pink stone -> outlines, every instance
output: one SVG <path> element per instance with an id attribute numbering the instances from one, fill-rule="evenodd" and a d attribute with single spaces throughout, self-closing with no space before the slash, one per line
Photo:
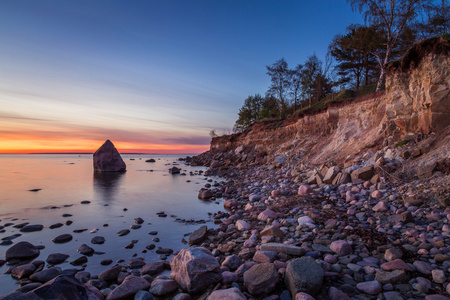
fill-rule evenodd
<path id="1" fill-rule="evenodd" d="M 377 190 L 375 190 L 375 191 L 371 193 L 371 196 L 374 198 L 378 199 L 382 197 L 383 195 L 381 191 Z"/>
<path id="2" fill-rule="evenodd" d="M 388 271 L 397 270 L 401 270 L 412 271 L 412 268 L 406 263 L 401 259 L 395 259 L 393 260 L 385 263 L 380 266 L 383 270 Z"/>
<path id="3" fill-rule="evenodd" d="M 385 201 L 381 201 L 377 203 L 372 209 L 373 211 L 378 212 L 385 212 L 389 210 L 389 206 Z"/>
<path id="4" fill-rule="evenodd" d="M 341 256 L 343 256 L 348 255 L 352 253 L 352 248 L 350 244 L 347 241 L 343 240 L 338 240 L 332 242 L 329 247 L 332 251 Z"/>
<path id="5" fill-rule="evenodd" d="M 295 295 L 295 300 L 315 300 L 315 298 L 308 294 L 303 292 L 300 292 Z"/>
<path id="6" fill-rule="evenodd" d="M 313 192 L 313 189 L 308 185 L 304 184 L 300 186 L 298 191 L 298 195 L 307 195 Z"/>
<path id="7" fill-rule="evenodd" d="M 273 211 L 269 209 L 266 209 L 266 210 L 260 213 L 257 218 L 260 221 L 267 221 L 267 219 L 275 219 L 277 218 L 277 214 Z"/>
<path id="8" fill-rule="evenodd" d="M 375 295 L 379 294 L 382 290 L 382 286 L 380 282 L 376 281 L 370 281 L 366 282 L 362 282 L 357 284 L 356 287 L 359 290 L 367 294 Z"/>

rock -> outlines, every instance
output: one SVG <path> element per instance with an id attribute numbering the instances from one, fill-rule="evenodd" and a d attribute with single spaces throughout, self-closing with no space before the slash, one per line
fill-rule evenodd
<path id="1" fill-rule="evenodd" d="M 412 271 L 412 268 L 406 263 L 401 259 L 394 259 L 394 260 L 384 263 L 380 266 L 382 270 L 388 271 L 397 270 L 401 270 Z"/>
<path id="2" fill-rule="evenodd" d="M 236 270 L 242 263 L 241 259 L 235 254 L 229 256 L 227 256 L 221 265 L 225 267 L 226 267 L 232 271 Z"/>
<path id="3" fill-rule="evenodd" d="M 151 294 L 147 291 L 141 290 L 135 294 L 134 300 L 155 300 L 156 298 Z"/>
<path id="4" fill-rule="evenodd" d="M 256 252 L 253 257 L 253 261 L 263 263 L 271 263 L 275 260 L 277 253 L 274 251 L 256 251 Z"/>
<path id="5" fill-rule="evenodd" d="M 85 244 L 83 244 L 78 248 L 77 252 L 83 255 L 92 256 L 94 252 L 94 249 Z"/>
<path id="6" fill-rule="evenodd" d="M 163 261 L 154 261 L 156 262 L 151 262 L 142 267 L 141 272 L 144 276 L 145 274 L 152 275 L 156 275 L 162 272 L 165 268 L 165 262 Z"/>
<path id="7" fill-rule="evenodd" d="M 106 140 L 104 144 L 94 153 L 93 158 L 93 166 L 95 172 L 122 172 L 126 171 L 126 165 L 119 153 L 110 140 Z"/>
<path id="8" fill-rule="evenodd" d="M 88 260 L 86 256 L 82 256 L 78 258 L 71 262 L 69 263 L 75 266 L 78 266 L 83 265 L 88 262 Z"/>
<path id="9" fill-rule="evenodd" d="M 432 273 L 432 277 L 434 282 L 442 284 L 442 283 L 446 282 L 447 278 L 443 270 L 435 269 L 431 271 Z"/>
<path id="10" fill-rule="evenodd" d="M 343 256 L 351 254 L 353 251 L 351 246 L 347 241 L 343 240 L 336 240 L 331 243 L 329 247 L 332 251 L 341 256 Z"/>
<path id="11" fill-rule="evenodd" d="M 120 266 L 115 266 L 117 267 L 113 267 L 104 271 L 99 275 L 99 279 L 104 280 L 110 282 L 114 282 L 117 280 L 118 276 L 122 269 Z"/>
<path id="12" fill-rule="evenodd" d="M 405 270 L 396 270 L 389 272 L 380 270 L 379 272 L 378 270 L 374 279 L 382 284 L 393 283 L 391 284 L 398 283 L 407 283 L 410 278 L 408 274 L 407 274 Z"/>
<path id="13" fill-rule="evenodd" d="M 50 254 L 47 259 L 46 262 L 52 265 L 54 265 L 62 263 L 66 261 L 69 256 L 70 255 L 59 253 L 52 253 L 54 254 Z"/>
<path id="14" fill-rule="evenodd" d="M 170 174 L 180 174 L 181 171 L 182 170 L 178 168 L 174 166 L 175 167 L 170 168 L 169 171 Z"/>
<path id="15" fill-rule="evenodd" d="M 196 230 L 189 236 L 188 241 L 189 245 L 196 245 L 202 242 L 206 236 L 207 234 L 207 226 L 205 225 L 203 226 L 202 226 Z"/>
<path id="16" fill-rule="evenodd" d="M 114 289 L 106 298 L 106 300 L 113 300 L 126 299 L 133 296 L 140 290 L 145 290 L 149 288 L 150 284 L 148 281 L 141 277 L 130 275 L 128 275 L 121 284 Z"/>
<path id="17" fill-rule="evenodd" d="M 247 297 L 244 296 L 240 290 L 235 287 L 221 290 L 217 290 L 210 294 L 207 300 L 221 300 L 225 299 L 230 300 L 247 300 Z"/>
<path id="18" fill-rule="evenodd" d="M 176 256 L 172 258 L 170 262 L 171 272 L 171 276 L 178 284 L 182 289 L 190 293 L 197 293 L 203 291 L 208 285 L 217 283 L 221 280 L 220 267 L 219 263 L 209 250 L 199 247 L 190 247 L 181 250 Z"/>
<path id="19" fill-rule="evenodd" d="M 285 274 L 285 283 L 291 293 L 291 295 L 295 295 L 300 292 L 305 292 L 309 294 L 314 296 L 320 291 L 322 284 L 324 276 L 323 270 L 321 266 L 314 261 L 313 259 L 305 257 L 294 259 L 288 262 Z"/>
<path id="20" fill-rule="evenodd" d="M 112 259 L 106 259 L 104 260 L 103 260 L 99 263 L 102 265 L 106 265 L 104 266 L 109 265 L 113 262 Z"/>
<path id="21" fill-rule="evenodd" d="M 413 264 L 413 265 L 417 270 L 419 272 L 423 274 L 430 275 L 432 274 L 432 270 L 435 269 L 429 263 L 422 261 L 415 261 Z"/>
<path id="22" fill-rule="evenodd" d="M 96 236 L 92 238 L 91 241 L 92 244 L 103 244 L 105 242 L 105 238 L 102 236 Z"/>
<path id="23" fill-rule="evenodd" d="M 30 264 L 21 265 L 16 267 L 11 270 L 11 274 L 13 278 L 20 279 L 27 278 L 36 270 L 36 266 L 35 265 L 30 263 Z"/>
<path id="24" fill-rule="evenodd" d="M 276 226 L 272 225 L 263 229 L 260 233 L 261 236 L 268 236 L 266 235 L 277 237 L 283 237 L 284 235 L 283 231 L 282 231 Z"/>
<path id="25" fill-rule="evenodd" d="M 230 209 L 234 207 L 238 206 L 238 201 L 235 199 L 229 199 L 225 201 L 223 205 L 224 205 L 224 208 Z"/>
<path id="26" fill-rule="evenodd" d="M 315 300 L 315 298 L 308 294 L 303 292 L 300 292 L 295 295 L 295 300 Z"/>
<path id="27" fill-rule="evenodd" d="M 104 298 L 98 293 L 83 284 L 73 277 L 69 276 L 60 275 L 35 289 L 22 295 L 24 297 L 18 299 L 60 299 L 83 300 L 87 299 L 92 300 L 99 300 Z"/>
<path id="28" fill-rule="evenodd" d="M 62 223 L 56 223 L 51 225 L 48 227 L 51 229 L 53 229 L 59 228 L 65 225 Z"/>
<path id="29" fill-rule="evenodd" d="M 366 282 L 362 282 L 357 284 L 356 287 L 358 290 L 367 294 L 376 295 L 382 292 L 382 286 L 380 282 L 376 281 L 368 281 Z"/>
<path id="30" fill-rule="evenodd" d="M 323 182 L 327 184 L 331 184 L 335 178 L 338 174 L 340 170 L 339 167 L 335 166 L 329 168 L 323 179 Z"/>
<path id="31" fill-rule="evenodd" d="M 308 185 L 304 184 L 300 186 L 298 191 L 298 195 L 302 196 L 307 195 L 308 195 L 313 192 L 313 189 Z"/>
<path id="32" fill-rule="evenodd" d="M 130 232 L 130 230 L 128 229 L 125 229 L 121 230 L 118 232 L 116 233 L 120 236 L 124 236 L 129 234 Z"/>
<path id="33" fill-rule="evenodd" d="M 250 294 L 255 295 L 268 294 L 274 290 L 278 281 L 278 274 L 275 265 L 271 263 L 262 263 L 253 266 L 247 271 L 243 274 L 244 280 L 244 285 L 247 289 Z"/>
<path id="34" fill-rule="evenodd" d="M 275 252 L 287 254 L 293 256 L 301 256 L 305 255 L 306 251 L 304 248 L 292 245 L 280 243 L 269 243 L 265 244 L 262 244 L 260 249 L 263 251 L 275 251 Z"/>
<path id="35" fill-rule="evenodd" d="M 240 231 L 246 231 L 250 229 L 250 226 L 246 221 L 242 220 L 237 220 L 235 224 L 236 228 Z"/>
<path id="36" fill-rule="evenodd" d="M 436 169 L 437 165 L 438 164 L 434 161 L 435 162 L 431 162 L 423 164 L 415 168 L 416 173 L 420 180 L 421 179 L 428 178 L 432 176 L 433 175 L 433 171 Z"/>
<path id="37" fill-rule="evenodd" d="M 386 250 L 385 253 L 384 257 L 386 261 L 392 261 L 396 259 L 401 259 L 402 255 L 403 257 L 403 252 L 400 250 L 396 248 L 390 248 Z"/>
<path id="38" fill-rule="evenodd" d="M 21 228 L 20 231 L 21 232 L 30 232 L 41 231 L 44 227 L 44 226 L 39 224 L 37 225 L 27 225 Z"/>
<path id="39" fill-rule="evenodd" d="M 385 212 L 389 210 L 389 206 L 385 201 L 381 201 L 379 202 L 371 209 L 375 212 Z"/>
<path id="40" fill-rule="evenodd" d="M 148 159 L 144 161 L 150 163 L 154 163 L 157 161 L 154 159 Z"/>
<path id="41" fill-rule="evenodd" d="M 266 210 L 260 213 L 257 218 L 260 221 L 266 222 L 269 219 L 277 219 L 277 214 L 273 211 L 269 209 L 266 209 Z"/>
<path id="42" fill-rule="evenodd" d="M 351 298 L 346 294 L 335 287 L 330 287 L 328 291 L 328 296 L 330 300 L 350 300 Z"/>
<path id="43" fill-rule="evenodd" d="M 201 199 L 209 199 L 213 197 L 213 194 L 211 190 L 203 188 L 202 187 L 199 191 L 198 198 Z"/>
<path id="44" fill-rule="evenodd" d="M 35 281 L 42 283 L 45 283 L 55 278 L 60 275 L 61 275 L 62 270 L 58 267 L 54 267 L 56 268 L 51 268 L 43 270 L 44 271 L 37 272 L 33 274 L 29 277 L 30 280 Z"/>
<path id="45" fill-rule="evenodd" d="M 349 173 L 347 173 L 343 172 L 336 175 L 335 179 L 333 180 L 332 184 L 337 186 L 349 183 L 351 182 L 351 177 Z"/>
<path id="46" fill-rule="evenodd" d="M 370 180 L 374 175 L 374 171 L 373 166 L 369 165 L 371 166 L 362 167 L 355 170 L 351 173 L 352 180 L 355 181 L 355 179 L 366 181 Z"/>
<path id="47" fill-rule="evenodd" d="M 65 243 L 71 241 L 73 239 L 72 235 L 68 234 L 63 234 L 58 236 L 51 240 L 55 243 Z"/>
<path id="48" fill-rule="evenodd" d="M 299 225 L 315 226 L 314 225 L 314 220 L 312 219 L 308 216 L 301 216 L 303 217 L 299 217 L 298 220 Z"/>
<path id="49" fill-rule="evenodd" d="M 178 284 L 172 279 L 162 279 L 156 278 L 151 284 L 151 286 L 149 292 L 154 295 L 157 296 L 165 296 L 173 293 L 178 290 Z"/>
<path id="50" fill-rule="evenodd" d="M 15 259 L 23 260 L 35 258 L 35 257 L 39 256 L 40 252 L 35 246 L 30 243 L 22 241 L 12 246 L 6 250 L 5 256 L 5 260 L 8 261 Z"/>

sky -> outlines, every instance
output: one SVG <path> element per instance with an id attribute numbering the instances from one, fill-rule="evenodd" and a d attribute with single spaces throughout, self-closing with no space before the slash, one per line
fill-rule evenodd
<path id="1" fill-rule="evenodd" d="M 303 62 L 314 53 L 323 60 L 330 42 L 335 35 L 344 33 L 347 26 L 353 23 L 363 23 L 361 16 L 344 0 L 291 1 L 283 0 L 209 0 L 202 1 L 170 0 L 76 0 L 0 0 L 0 153 L 85 152 L 93 152 L 107 139 L 111 140 L 120 152 L 196 154 L 209 149 L 209 132 L 213 130 L 220 135 L 230 133 L 245 98 L 256 93 L 264 95 L 270 83 L 265 67 L 284 57 L 291 68 Z"/>

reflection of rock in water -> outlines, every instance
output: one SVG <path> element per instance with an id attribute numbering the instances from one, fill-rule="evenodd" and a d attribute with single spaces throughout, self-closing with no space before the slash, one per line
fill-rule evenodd
<path id="1" fill-rule="evenodd" d="M 116 197 L 117 192 L 120 186 L 122 180 L 125 173 L 117 172 L 104 172 L 100 173 L 98 172 L 94 172 L 94 189 L 96 194 L 98 198 L 102 200 L 106 203 L 112 202 Z"/>

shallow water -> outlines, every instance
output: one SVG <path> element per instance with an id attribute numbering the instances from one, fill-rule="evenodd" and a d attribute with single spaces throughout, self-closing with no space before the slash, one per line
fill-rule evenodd
<path id="1" fill-rule="evenodd" d="M 179 156 L 167 155 L 121 155 L 127 165 L 127 172 L 119 174 L 106 174 L 94 175 L 92 165 L 92 155 L 0 155 L 0 226 L 10 222 L 16 224 L 24 222 L 44 225 L 44 229 L 38 232 L 22 233 L 12 226 L 5 227 L 5 232 L 0 233 L 0 239 L 14 234 L 21 233 L 13 242 L 26 241 L 45 247 L 37 259 L 45 261 L 49 254 L 58 252 L 70 255 L 68 261 L 59 265 L 62 269 L 73 268 L 68 262 L 82 256 L 76 250 L 84 243 L 106 254 L 89 256 L 86 270 L 96 276 L 111 266 L 101 266 L 100 261 L 106 259 L 118 260 L 123 258 L 126 264 L 135 253 L 139 257 L 144 257 L 147 262 L 159 260 L 158 255 L 153 251 L 142 253 L 146 245 L 154 243 L 157 247 L 180 249 L 185 245 L 180 241 L 184 235 L 193 231 L 201 225 L 175 221 L 175 216 L 187 220 L 206 220 L 208 228 L 214 226 L 211 217 L 207 214 L 217 212 L 221 207 L 215 202 L 202 201 L 197 198 L 198 191 L 206 182 L 206 177 L 199 175 L 190 175 L 190 171 L 195 172 L 206 168 L 185 166 L 181 161 L 178 166 L 188 175 L 170 175 L 167 170 L 176 162 Z M 0 295 L 8 294 L 18 287 L 18 282 L 9 275 L 0 275 Z M 55 244 L 50 240 L 63 233 L 72 233 L 73 240 L 64 244 Z M 129 228 L 137 217 L 141 217 L 144 221 L 142 228 L 134 230 Z M 90 242 L 93 237 L 99 235 L 105 237 L 106 241 L 103 245 L 94 245 Z M 63 223 L 70 219 L 74 223 L 55 229 L 49 229 L 50 224 Z M 153 242 L 149 231 L 158 231 L 159 242 Z M 130 234 L 120 237 L 116 233 L 122 229 L 131 229 Z M 4 259 L 5 252 L 11 246 L 0 246 L 0 259 Z M 124 249 L 133 240 L 138 240 L 133 249 Z M 162 210 L 168 215 L 165 219 L 156 215 Z M 83 233 L 73 233 L 74 229 L 87 228 Z M 156 158 L 156 163 L 145 163 L 148 158 Z M 4 265 L 0 270 L 0 274 L 4 273 L 9 266 Z M 80 204 L 84 200 L 90 200 L 91 204 Z M 42 189 L 36 192 L 28 191 L 32 189 Z M 97 233 L 89 233 L 94 229 L 98 229 Z M 72 214 L 64 218 L 62 214 Z"/>

